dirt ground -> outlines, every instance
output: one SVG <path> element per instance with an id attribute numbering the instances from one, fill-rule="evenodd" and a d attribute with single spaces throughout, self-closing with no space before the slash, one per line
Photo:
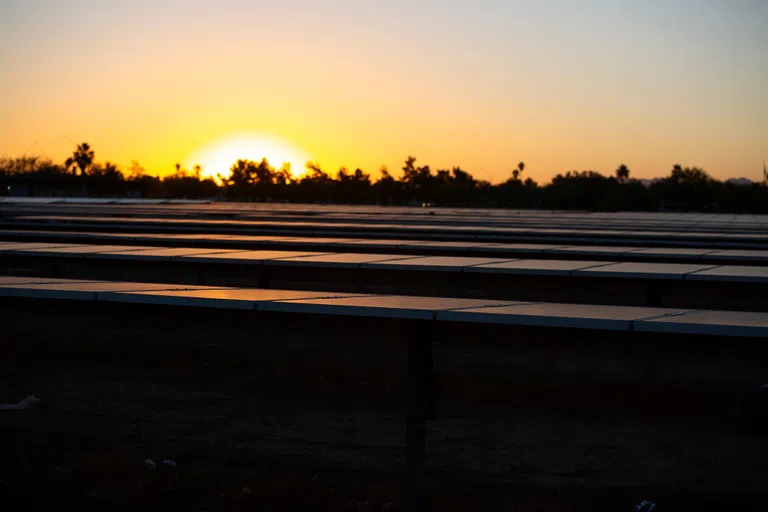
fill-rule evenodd
<path id="1" fill-rule="evenodd" d="M 398 330 L 385 326 L 364 332 L 356 322 L 346 322 L 342 333 L 335 324 L 319 323 L 279 327 L 225 314 L 203 320 L 187 312 L 81 310 L 82 304 L 53 309 L 5 304 L 3 323 L 0 402 L 14 402 L 33 392 L 42 399 L 36 409 L 0 412 L 0 510 L 24 510 L 54 507 L 89 510 L 401 510 L 403 501 L 404 432 L 404 345 L 391 342 Z M 640 385 L 634 369 L 639 353 L 617 352 L 560 348 L 556 357 L 533 348 L 523 353 L 477 342 L 469 354 L 466 345 L 446 343 L 436 348 L 439 417 L 429 424 L 428 479 L 430 510 L 631 511 L 644 499 L 659 503 L 657 510 L 765 510 L 768 503 L 768 439 L 762 414 L 766 403 L 756 385 L 765 374 L 764 359 L 710 352 L 702 347 L 694 354 L 665 355 L 670 363 L 657 369 L 661 386 Z M 682 373 L 697 386 L 681 384 Z M 154 470 L 146 466 L 147 457 L 156 463 Z M 531 369 L 547 366 L 546 375 Z"/>

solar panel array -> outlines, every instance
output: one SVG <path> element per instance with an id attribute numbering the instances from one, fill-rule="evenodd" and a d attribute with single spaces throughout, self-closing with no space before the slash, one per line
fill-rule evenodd
<path id="1" fill-rule="evenodd" d="M 18 258 L 86 259 L 96 266 L 101 262 L 164 262 L 168 265 L 197 264 L 212 268 L 252 266 L 263 268 L 312 269 L 314 279 L 320 281 L 332 270 L 389 272 L 393 275 L 440 273 L 447 283 L 459 276 L 504 276 L 513 284 L 515 278 L 556 277 L 580 279 L 701 282 L 711 285 L 768 283 L 768 217 L 749 215 L 504 211 L 239 204 L 188 202 L 142 202 L 115 200 L 18 200 L 5 198 L 1 202 L 0 255 Z M 295 296 L 284 290 L 256 290 L 214 289 L 157 283 L 85 283 L 7 283 L 3 293 L 41 293 L 47 296 L 99 298 L 222 307 L 267 303 L 311 312 L 429 317 L 454 321 L 521 322 L 549 325 L 633 328 L 634 322 L 643 322 L 644 330 L 679 324 L 704 329 L 705 323 L 683 322 L 682 318 L 695 313 L 609 305 L 506 303 L 480 306 L 465 298 L 326 295 L 330 292 L 315 291 L 318 295 Z M 285 300 L 267 300 L 284 293 L 291 295 Z M 654 323 L 653 318 L 662 316 L 667 320 Z"/>
<path id="2" fill-rule="evenodd" d="M 623 331 L 668 332 L 692 334 L 715 334 L 725 336 L 768 336 L 768 314 L 726 311 L 703 312 L 680 309 L 545 303 L 409 296 L 389 296 L 292 290 L 273 290 L 175 285 L 171 284 L 92 281 L 41 278 L 0 277 L 0 297 L 94 301 L 226 309 L 240 309 L 302 314 L 312 314 L 431 320 L 450 322 L 478 322 L 482 323 Z"/>

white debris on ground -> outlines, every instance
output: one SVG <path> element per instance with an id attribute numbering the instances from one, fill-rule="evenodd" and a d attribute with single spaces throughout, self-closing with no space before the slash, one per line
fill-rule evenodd
<path id="1" fill-rule="evenodd" d="M 636 508 L 636 512 L 653 512 L 656 508 L 656 503 L 649 501 L 645 500 L 638 504 Z"/>
<path id="2" fill-rule="evenodd" d="M 31 409 L 36 407 L 40 401 L 34 394 L 28 396 L 16 404 L 0 404 L 0 410 L 20 410 Z"/>
<path id="3" fill-rule="evenodd" d="M 153 470 L 156 469 L 156 464 L 152 459 L 148 458 L 144 460 L 145 467 L 149 470 Z"/>

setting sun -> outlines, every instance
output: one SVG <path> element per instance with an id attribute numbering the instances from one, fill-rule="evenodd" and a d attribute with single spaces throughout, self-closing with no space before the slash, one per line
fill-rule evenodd
<path id="1" fill-rule="evenodd" d="M 193 153 L 184 162 L 186 167 L 190 168 L 199 164 L 202 168 L 202 174 L 207 177 L 226 176 L 230 175 L 230 169 L 237 160 L 244 159 L 258 162 L 266 158 L 273 167 L 279 168 L 286 163 L 290 164 L 292 176 L 297 177 L 303 174 L 306 162 L 312 159 L 310 155 L 290 142 L 277 136 L 265 134 L 237 134 L 216 139 Z"/>

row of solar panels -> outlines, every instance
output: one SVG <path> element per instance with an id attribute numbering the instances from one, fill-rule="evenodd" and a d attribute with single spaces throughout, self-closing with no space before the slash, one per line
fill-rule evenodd
<path id="1" fill-rule="evenodd" d="M 448 256 L 424 256 L 365 253 L 328 253 L 305 251 L 238 251 L 210 250 L 199 248 L 166 248 L 114 245 L 82 245 L 0 242 L 0 254 L 46 257 L 77 257 L 98 259 L 186 261 L 196 263 L 225 264 L 280 265 L 299 267 L 383 269 L 394 270 L 464 272 L 495 274 L 562 275 L 593 277 L 610 277 L 639 279 L 700 280 L 731 282 L 768 282 L 768 267 L 731 265 L 659 263 L 561 260 L 526 260 Z"/>
<path id="2" fill-rule="evenodd" d="M 112 199 L 33 198 L 19 202 L 11 198 L 0 198 L 0 206 L 6 211 L 38 211 L 44 209 L 50 212 L 104 213 L 112 215 L 119 213 L 144 214 L 148 212 L 159 215 L 232 215 L 244 217 L 282 217 L 295 218 L 308 215 L 326 219 L 354 217 L 359 220 L 391 219 L 397 222 L 422 219 L 431 222 L 440 222 L 515 223 L 583 226 L 593 224 L 599 226 L 603 224 L 628 223 L 632 226 L 646 225 L 661 228 L 669 226 L 711 226 L 715 229 L 726 228 L 748 228 L 763 229 L 768 228 L 768 215 L 635 212 L 622 212 L 600 213 L 570 211 L 524 210 L 428 209 L 395 207 L 299 205 L 244 203 L 209 203 L 204 201 Z"/>
<path id="3" fill-rule="evenodd" d="M 214 203 L 210 200 L 161 199 L 106 198 L 70 197 L 0 197 L 0 204 L 9 205 L 33 205 L 37 206 L 61 204 L 78 205 L 175 205 L 200 205 Z"/>
<path id="4" fill-rule="evenodd" d="M 755 222 L 708 222 L 667 219 L 663 223 L 655 220 L 598 218 L 569 219 L 533 217 L 494 218 L 486 216 L 438 216 L 382 214 L 370 215 L 327 214 L 321 215 L 298 215 L 294 213 L 265 212 L 261 213 L 220 213 L 203 211 L 186 211 L 160 206 L 153 208 L 144 207 L 139 210 L 128 205 L 120 207 L 100 208 L 75 208 L 64 206 L 46 208 L 44 213 L 38 208 L 2 208 L 4 216 L 23 217 L 40 215 L 65 217 L 70 216 L 85 218 L 112 217 L 182 219 L 186 220 L 207 219 L 227 220 L 231 222 L 280 222 L 295 223 L 304 221 L 321 222 L 334 225 L 343 225 L 351 221 L 371 225 L 387 225 L 396 224 L 404 226 L 426 224 L 434 226 L 481 227 L 538 230 L 563 229 L 567 230 L 626 231 L 692 232 L 745 233 L 768 234 L 768 225 Z"/>
<path id="5" fill-rule="evenodd" d="M 111 244 L 136 244 L 154 246 L 196 246 L 214 248 L 264 248 L 298 250 L 308 249 L 313 251 L 322 250 L 357 252 L 385 251 L 389 253 L 439 255 L 443 254 L 505 257 L 588 259 L 607 258 L 624 261 L 666 261 L 720 264 L 726 262 L 742 262 L 754 265 L 768 265 L 768 250 L 673 247 L 641 247 L 621 246 L 502 243 L 393 239 L 367 239 L 262 235 L 192 234 L 166 233 L 119 233 L 103 232 L 0 230 L 0 240 L 23 241 L 106 243 Z"/>
<path id="6" fill-rule="evenodd" d="M 0 219 L 0 229 L 59 229 L 129 231 L 198 232 L 210 233 L 280 235 L 367 238 L 374 237 L 496 242 L 525 242 L 571 244 L 613 244 L 654 246 L 750 249 L 762 250 L 768 248 L 768 233 L 761 234 L 677 231 L 673 232 L 624 230 L 506 228 L 444 225 L 420 225 L 352 223 L 209 220 L 197 219 L 134 218 L 52 216 L 33 216 L 21 218 Z"/>
<path id="7" fill-rule="evenodd" d="M 768 335 L 768 313 L 713 311 L 615 306 L 539 303 L 470 299 L 358 294 L 276 290 L 199 287 L 150 283 L 100 282 L 38 278 L 0 277 L 0 297 L 40 299 L 61 299 L 211 308 L 239 309 L 304 314 L 362 316 L 384 318 L 434 320 L 440 321 L 606 330 L 759 337 Z"/>

